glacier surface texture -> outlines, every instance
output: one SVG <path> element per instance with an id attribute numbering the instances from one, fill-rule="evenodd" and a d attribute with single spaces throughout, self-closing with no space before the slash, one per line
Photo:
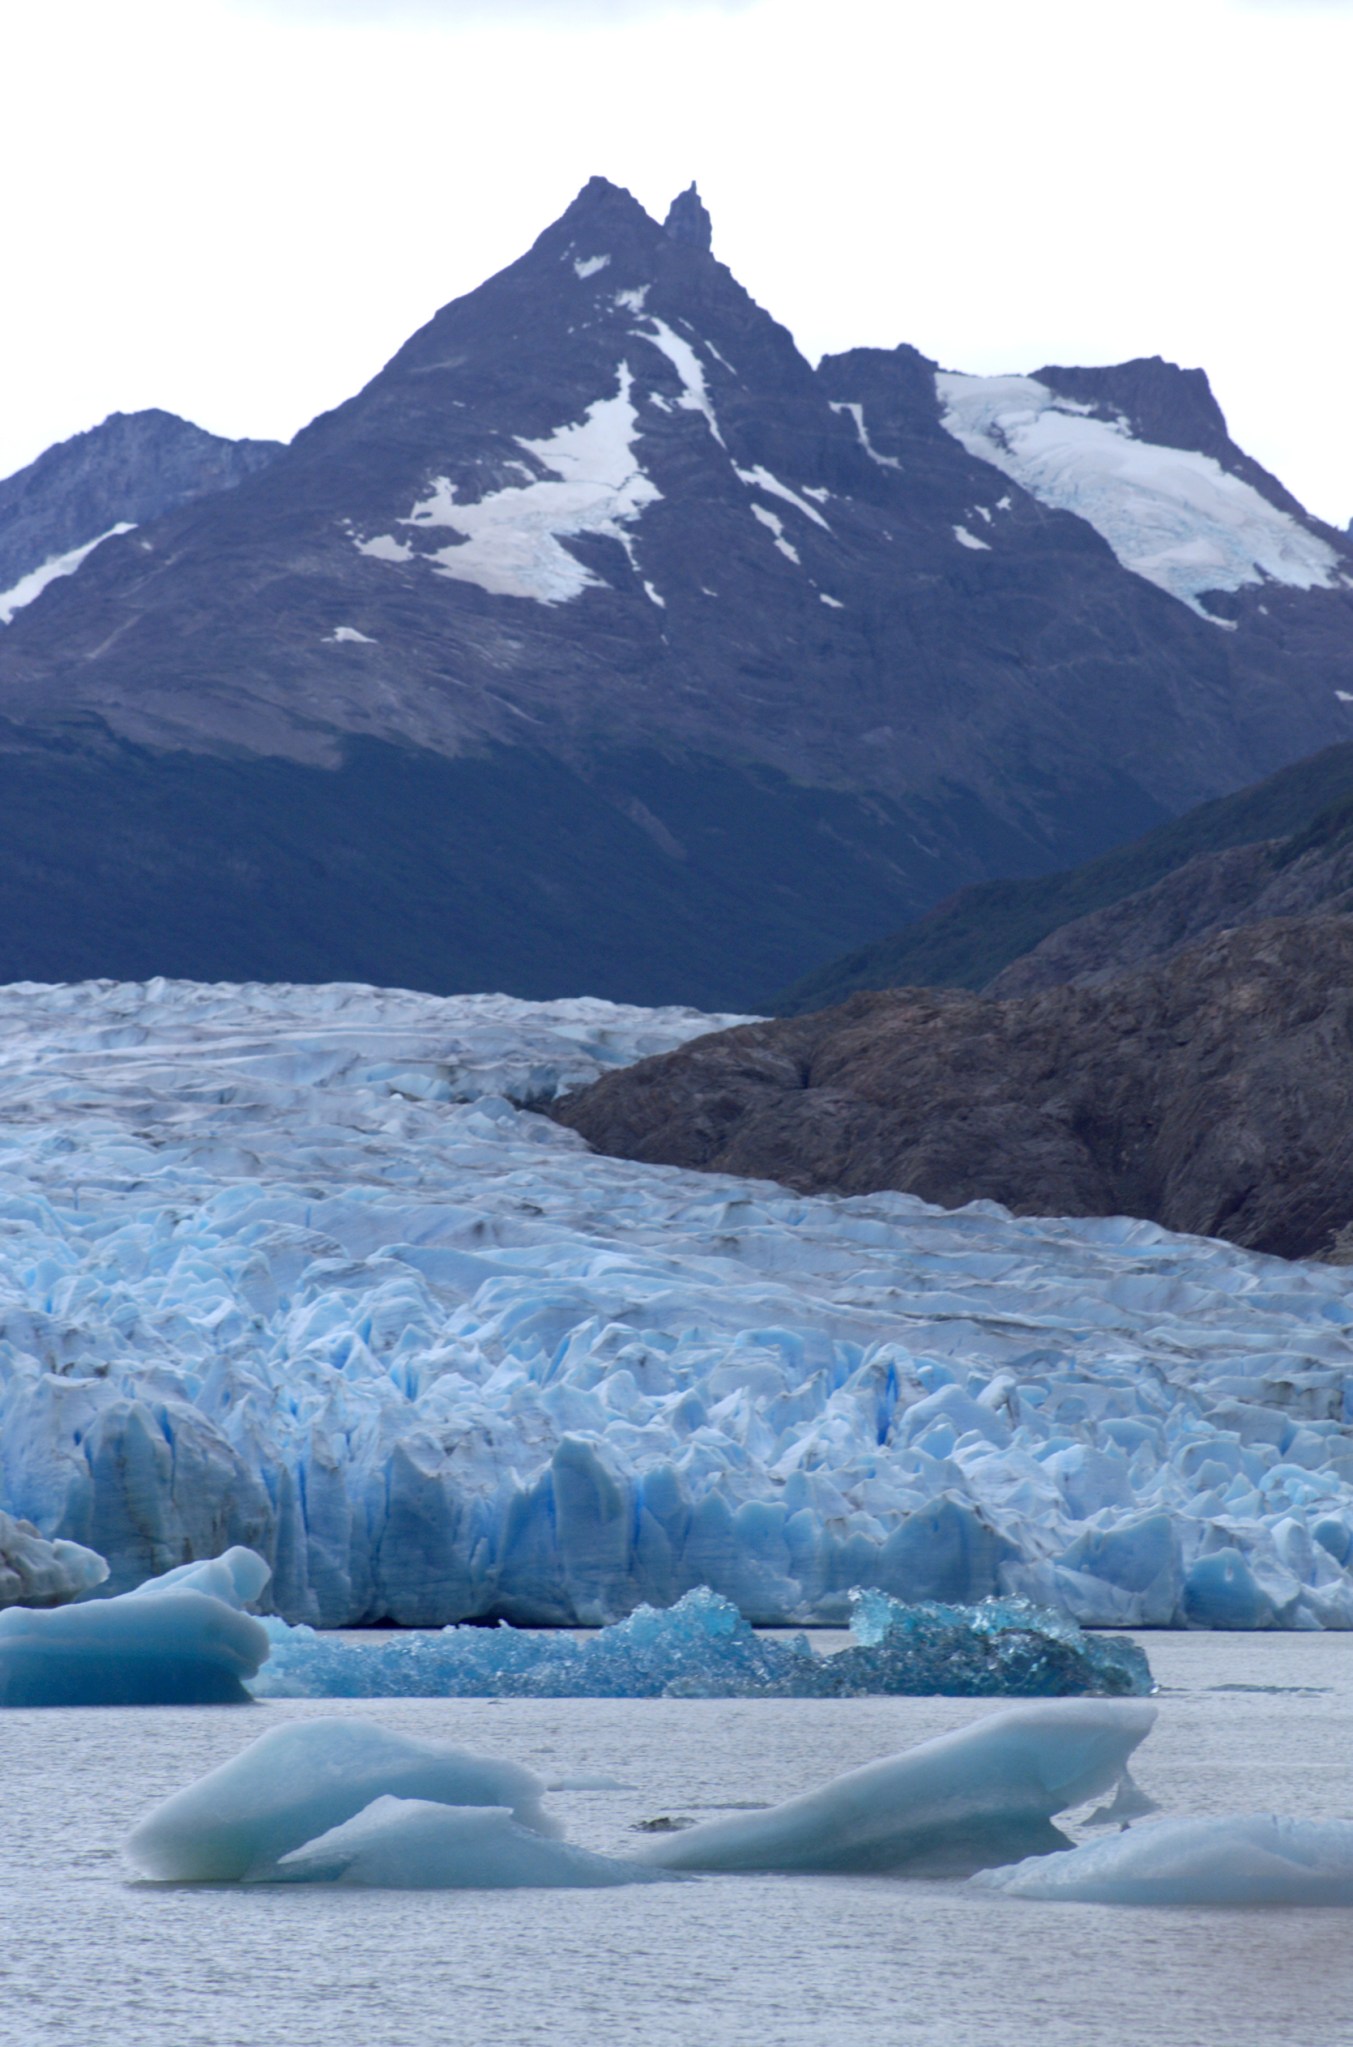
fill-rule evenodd
<path id="1" fill-rule="evenodd" d="M 851 1586 L 949 1603 L 1022 1596 L 1089 1623 L 1258 1627 L 1353 1626 L 1353 1443 L 1347 1272 L 1278 1262 L 1129 1220 L 1016 1220 L 988 1203 L 946 1214 L 905 1195 L 803 1199 L 775 1187 L 600 1158 L 535 1110 L 564 1087 L 724 1020 L 583 1001 L 538 1004 L 357 989 L 151 985 L 0 990 L 0 1509 L 109 1559 L 112 1591 L 242 1543 L 267 1559 L 274 1609 L 291 1621 L 603 1623 L 707 1585 L 754 1621 L 844 1620 Z"/>

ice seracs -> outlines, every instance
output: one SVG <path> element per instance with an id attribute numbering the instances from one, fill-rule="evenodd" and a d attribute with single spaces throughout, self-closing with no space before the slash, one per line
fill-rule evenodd
<path id="1" fill-rule="evenodd" d="M 936 384 L 944 425 L 970 453 L 992 464 L 1046 504 L 1077 514 L 1099 531 L 1121 563 L 1217 623 L 1201 600 L 1208 591 L 1231 591 L 1270 580 L 1303 590 L 1334 585 L 1341 564 L 1333 548 L 1209 455 L 1138 440 L 1125 419 L 1107 420 L 1029 376 L 984 377 L 939 372 Z"/>

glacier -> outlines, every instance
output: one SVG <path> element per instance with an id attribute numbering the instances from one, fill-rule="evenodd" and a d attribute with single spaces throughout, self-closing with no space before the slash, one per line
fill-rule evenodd
<path id="1" fill-rule="evenodd" d="M 1345 1820 L 1302 1820 L 1270 1815 L 1160 1819 L 1081 1846 L 975 1874 L 971 1886 L 1022 1899 L 1152 1906 L 1353 1906 L 1353 1824 Z"/>
<path id="2" fill-rule="evenodd" d="M 987 1202 L 948 1214 L 905 1195 L 801 1198 L 775 1186 L 599 1158 L 541 1112 L 561 1090 L 730 1020 L 578 1000 L 542 1004 L 349 987 L 235 987 L 158 982 L 0 989 L 0 1510 L 108 1559 L 111 1592 L 242 1544 L 267 1561 L 275 1613 L 317 1627 L 504 1619 L 525 1625 L 606 1624 L 706 1585 L 755 1623 L 844 1622 L 853 1586 L 912 1601 L 1028 1600 L 1093 1626 L 1349 1627 L 1353 1622 L 1353 1415 L 1348 1272 L 1262 1257 L 1137 1221 L 1015 1218 Z"/>

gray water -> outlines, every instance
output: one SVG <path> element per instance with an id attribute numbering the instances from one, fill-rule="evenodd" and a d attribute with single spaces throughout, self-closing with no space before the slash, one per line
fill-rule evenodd
<path id="1" fill-rule="evenodd" d="M 0 1715 L 0 2042 L 5 2047 L 515 2047 L 675 2047 L 1283 2047 L 1353 2047 L 1353 1915 L 1339 1911 L 1160 1911 L 1035 1904 L 902 1879 L 731 1877 L 596 1892 L 428 1893 L 157 1887 L 129 1881 L 117 1845 L 140 1814 L 280 1720 L 339 1711 L 523 1761 L 550 1779 L 605 1779 L 623 1788 L 561 1791 L 551 1800 L 573 1839 L 625 1853 L 639 1821 L 785 1797 L 850 1766 L 967 1722 L 988 1708 L 967 1701 L 925 1700 L 830 1702 L 391 1701 L 225 1709 L 14 1712 Z M 1168 1635 L 1143 1638 L 1163 1688 L 1160 1722 L 1139 1756 L 1137 1779 L 1172 1813 L 1264 1811 L 1353 1818 L 1353 1637 Z"/>

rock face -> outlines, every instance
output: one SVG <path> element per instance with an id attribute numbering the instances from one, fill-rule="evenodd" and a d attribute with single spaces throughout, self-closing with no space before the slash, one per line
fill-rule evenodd
<path id="1" fill-rule="evenodd" d="M 280 451 L 281 443 L 221 438 L 165 411 L 153 409 L 130 414 L 114 413 L 100 425 L 52 447 L 24 469 L 0 481 L 0 592 L 8 592 L 43 566 L 80 549 L 119 527 L 139 526 L 204 497 L 231 488 L 268 465 Z"/>
<path id="2" fill-rule="evenodd" d="M 766 1177 L 803 1192 L 904 1190 L 948 1208 L 987 1198 L 1023 1214 L 1132 1215 L 1292 1258 L 1326 1251 L 1353 1214 L 1353 919 L 1323 918 L 1277 922 L 1225 933 L 1168 961 L 1098 986 L 1051 988 L 1023 999 L 1001 1001 L 954 990 L 907 990 L 855 996 L 835 1010 L 724 1031 L 605 1079 L 563 1102 L 554 1113 L 602 1152 L 640 1160 Z"/>
<path id="3" fill-rule="evenodd" d="M 0 633 L 0 977 L 287 976 L 618 997 L 751 1009 L 817 962 L 912 918 L 967 881 L 1063 866 L 1347 734 L 1353 683 L 1353 551 L 1247 466 L 1199 377 L 1159 365 L 1011 380 L 955 378 L 908 347 L 841 354 L 814 370 L 711 252 L 708 215 L 691 189 L 661 226 L 618 187 L 596 178 L 520 260 L 435 316 L 362 391 L 241 483 L 108 540 Z M 1141 537 L 1163 500 L 1179 528 L 1159 547 Z M 1067 395 L 1070 376 L 1098 378 L 1094 396 Z"/>

